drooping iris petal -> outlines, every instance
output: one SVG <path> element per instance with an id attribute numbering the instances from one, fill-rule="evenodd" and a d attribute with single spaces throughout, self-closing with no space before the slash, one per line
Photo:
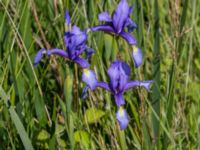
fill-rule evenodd
<path id="1" fill-rule="evenodd" d="M 96 26 L 89 28 L 93 31 L 101 31 L 108 32 L 111 33 L 109 32 L 114 33 L 114 30 L 112 26 L 108 25 L 99 25 L 97 26 Z"/>
<path id="2" fill-rule="evenodd" d="M 68 54 L 65 50 L 54 48 L 56 49 L 51 49 L 46 51 L 46 53 L 48 56 L 53 54 L 61 56 L 65 58 L 68 58 Z"/>
<path id="3" fill-rule="evenodd" d="M 129 15 L 129 6 L 127 2 L 127 0 L 121 0 L 116 9 L 113 15 L 113 25 L 115 29 L 116 32 L 119 33 L 123 30 L 125 23 Z"/>
<path id="4" fill-rule="evenodd" d="M 69 26 L 71 21 L 70 20 L 70 16 L 67 10 L 65 12 L 65 23 L 68 27 Z"/>
<path id="5" fill-rule="evenodd" d="M 136 67 L 137 69 L 142 63 L 142 59 L 143 55 L 142 57 L 142 51 L 140 49 L 135 46 L 133 46 L 132 56 Z"/>
<path id="6" fill-rule="evenodd" d="M 112 63 L 109 68 L 108 71 L 107 71 L 110 78 L 110 85 L 113 91 L 116 93 L 118 92 L 118 85 L 120 76 L 119 72 L 119 68 L 120 62 L 118 61 L 116 61 Z"/>
<path id="7" fill-rule="evenodd" d="M 151 84 L 154 82 L 151 80 L 147 81 L 142 81 L 140 82 L 140 86 L 144 87 L 146 90 L 149 90 L 151 86 Z"/>
<path id="8" fill-rule="evenodd" d="M 141 86 L 145 88 L 147 90 L 149 90 L 151 85 L 153 82 L 152 80 L 143 81 L 133 80 L 135 81 L 131 81 L 126 84 L 124 91 L 125 91 L 132 88 L 137 86 Z"/>
<path id="9" fill-rule="evenodd" d="M 112 19 L 108 13 L 109 12 L 104 12 L 100 13 L 98 17 L 99 21 L 112 22 Z"/>
<path id="10" fill-rule="evenodd" d="M 83 89 L 82 93 L 81 98 L 84 99 L 86 98 L 89 87 L 87 84 Z"/>
<path id="11" fill-rule="evenodd" d="M 92 90 L 94 90 L 95 89 L 97 85 L 97 81 L 95 72 L 86 68 L 84 70 L 83 68 L 82 81 L 87 84 L 90 88 Z"/>
<path id="12" fill-rule="evenodd" d="M 119 107 L 125 104 L 125 101 L 123 97 L 122 93 L 119 93 L 114 95 L 116 105 Z"/>
<path id="13" fill-rule="evenodd" d="M 104 82 L 97 82 L 97 85 L 95 86 L 100 87 L 109 91 L 111 91 L 110 87 L 109 87 L 108 83 Z"/>
<path id="14" fill-rule="evenodd" d="M 122 62 L 120 62 L 119 65 L 119 73 L 118 71 L 119 77 L 118 90 L 121 92 L 123 92 L 124 88 L 129 80 L 130 72 L 131 71 L 129 67 L 126 63 Z"/>
<path id="15" fill-rule="evenodd" d="M 120 36 L 124 38 L 130 45 L 135 45 L 137 42 L 135 38 L 129 33 L 122 31 L 120 34 Z"/>
<path id="16" fill-rule="evenodd" d="M 74 62 L 78 64 L 83 68 L 85 68 L 89 67 L 90 63 L 89 65 L 88 61 L 82 58 L 78 57 L 74 58 L 76 59 L 73 59 Z"/>
<path id="17" fill-rule="evenodd" d="M 134 87 L 139 86 L 140 86 L 140 81 L 136 80 L 132 81 L 129 81 L 126 85 L 124 89 L 124 91 L 125 91 Z"/>
<path id="18" fill-rule="evenodd" d="M 37 66 L 38 64 L 41 60 L 43 56 L 43 55 L 46 51 L 44 48 L 42 49 L 40 49 L 35 56 L 34 61 L 34 66 Z"/>
<path id="19" fill-rule="evenodd" d="M 127 113 L 125 109 L 124 110 L 122 106 L 120 107 L 119 108 L 119 109 L 116 114 L 117 119 L 120 127 L 120 131 L 121 130 L 125 129 L 128 125 L 129 121 L 129 118 Z"/>

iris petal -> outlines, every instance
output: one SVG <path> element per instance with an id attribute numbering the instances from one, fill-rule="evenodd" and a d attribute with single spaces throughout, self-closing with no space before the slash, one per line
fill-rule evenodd
<path id="1" fill-rule="evenodd" d="M 143 58 L 142 51 L 140 49 L 135 46 L 133 46 L 133 50 L 132 55 L 136 68 L 138 68 L 142 63 L 142 56 Z"/>
<path id="2" fill-rule="evenodd" d="M 130 33 L 133 32 L 134 29 L 138 27 L 137 26 L 135 22 L 133 22 L 129 17 L 126 22 L 125 27 L 129 28 L 128 29 L 129 34 Z"/>
<path id="3" fill-rule="evenodd" d="M 83 45 L 78 46 L 76 50 L 73 51 L 75 51 L 75 55 L 76 57 L 80 55 L 85 51 L 86 54 L 87 52 L 86 48 L 87 49 L 89 50 L 91 48 L 87 48 L 89 47 L 85 44 L 81 44 Z M 89 55 L 89 54 L 92 55 L 92 50 L 88 52 L 88 54 Z M 88 57 L 89 57 L 89 56 L 88 56 Z"/>
<path id="4" fill-rule="evenodd" d="M 130 74 L 130 70 L 129 66 L 125 63 L 121 61 L 118 60 L 116 61 L 111 64 L 109 69 L 108 70 L 108 74 L 110 78 L 110 85 L 112 89 L 113 93 L 116 93 L 114 94 L 121 92 L 123 93 L 124 88 L 126 85 L 129 79 Z"/>
<path id="5" fill-rule="evenodd" d="M 122 93 L 119 93 L 114 95 L 116 105 L 119 107 L 125 104 L 125 101 L 123 97 Z"/>
<path id="6" fill-rule="evenodd" d="M 129 7 L 129 12 L 128 16 L 130 17 L 130 16 L 133 11 L 133 6 Z"/>
<path id="7" fill-rule="evenodd" d="M 129 33 L 125 32 L 122 31 L 120 34 L 120 36 L 124 38 L 130 45 L 135 45 L 137 42 L 135 38 Z"/>
<path id="8" fill-rule="evenodd" d="M 140 81 L 136 80 L 132 81 L 131 81 L 127 83 L 124 89 L 124 91 L 125 91 L 134 87 L 139 86 L 140 86 Z"/>
<path id="9" fill-rule="evenodd" d="M 120 128 L 120 130 L 124 130 L 128 125 L 129 122 L 129 118 L 127 113 L 125 109 L 123 109 L 122 105 L 117 112 L 116 115 Z"/>
<path id="10" fill-rule="evenodd" d="M 65 58 L 68 58 L 68 55 L 66 51 L 65 50 L 54 48 L 56 49 L 51 49 L 46 51 L 46 53 L 48 56 L 54 54 L 61 56 Z"/>
<path id="11" fill-rule="evenodd" d="M 95 89 L 97 85 L 97 81 L 95 72 L 86 68 L 84 70 L 83 68 L 82 81 L 87 84 L 90 88 L 92 90 L 94 90 Z"/>
<path id="12" fill-rule="evenodd" d="M 133 80 L 135 81 L 131 81 L 126 84 L 124 91 L 125 91 L 132 88 L 137 86 L 141 86 L 145 88 L 147 90 L 149 90 L 151 85 L 153 82 L 152 80 L 143 81 Z"/>
<path id="13" fill-rule="evenodd" d="M 75 24 L 72 28 L 71 33 L 75 35 L 83 34 L 82 33 L 82 32 L 79 27 L 78 28 Z"/>
<path id="14" fill-rule="evenodd" d="M 147 90 L 149 90 L 151 86 L 151 84 L 154 82 L 151 80 L 147 81 L 144 81 L 140 82 L 140 86 L 142 86 Z"/>
<path id="15" fill-rule="evenodd" d="M 82 93 L 81 98 L 84 99 L 86 98 L 89 87 L 89 86 L 86 85 L 83 89 Z"/>
<path id="16" fill-rule="evenodd" d="M 108 13 L 109 12 L 104 12 L 100 13 L 98 17 L 99 21 L 112 22 L 112 19 Z"/>
<path id="17" fill-rule="evenodd" d="M 70 20 L 70 16 L 67 10 L 65 12 L 65 23 L 68 27 L 69 26 L 71 21 Z"/>
<path id="18" fill-rule="evenodd" d="M 39 62 L 40 62 L 43 56 L 43 53 L 47 50 L 44 49 L 40 49 L 42 50 L 39 50 L 35 56 L 34 61 L 34 66 L 37 66 Z"/>
<path id="19" fill-rule="evenodd" d="M 129 15 L 129 6 L 127 2 L 127 0 L 121 0 L 116 9 L 113 15 L 113 25 L 114 27 L 116 32 L 118 33 L 122 32 L 123 29 L 126 21 Z"/>
<path id="20" fill-rule="evenodd" d="M 72 36 L 71 37 L 72 46 L 73 45 L 76 47 L 84 43 L 85 41 L 86 43 L 87 38 L 87 34 L 84 32 L 80 31 L 80 28 L 76 27 L 78 26 L 74 26 L 73 25 L 71 34 L 75 34 Z"/>
<path id="21" fill-rule="evenodd" d="M 64 42 L 66 47 L 69 47 L 67 46 L 71 43 L 71 39 L 69 38 L 73 35 L 69 32 L 65 32 L 64 35 Z"/>
<path id="22" fill-rule="evenodd" d="M 97 87 L 100 87 L 109 91 L 111 90 L 108 84 L 109 83 L 103 82 L 97 82 Z"/>
<path id="23" fill-rule="evenodd" d="M 85 54 L 86 54 L 86 58 L 88 58 L 94 53 L 94 49 L 92 48 L 88 48 L 90 49 L 86 49 Z"/>
<path id="24" fill-rule="evenodd" d="M 118 91 L 118 85 L 120 76 L 119 75 L 119 68 L 120 62 L 118 61 L 116 61 L 112 63 L 109 68 L 108 71 L 107 71 L 110 78 L 110 85 L 114 93 L 117 93 Z"/>
<path id="25" fill-rule="evenodd" d="M 82 58 L 78 57 L 76 57 L 73 61 L 78 64 L 83 68 L 85 68 L 89 67 L 90 63 L 89 65 L 88 61 Z"/>
<path id="26" fill-rule="evenodd" d="M 114 30 L 112 26 L 108 25 L 100 25 L 96 26 L 89 28 L 93 31 L 99 31 L 110 32 L 114 33 Z"/>
<path id="27" fill-rule="evenodd" d="M 119 87 L 118 87 L 120 92 L 123 92 L 124 88 L 128 82 L 129 80 L 130 73 L 130 69 L 128 65 L 126 63 L 122 62 L 120 62 L 119 71 L 118 75 L 119 73 Z"/>
<path id="28" fill-rule="evenodd" d="M 73 60 L 74 59 L 80 55 L 87 47 L 87 45 L 85 43 L 87 39 L 87 35 L 86 33 L 81 31 L 79 27 L 75 26 L 73 26 L 71 32 L 65 32 L 64 39 L 65 44 L 67 49 L 67 51 L 69 58 Z"/>

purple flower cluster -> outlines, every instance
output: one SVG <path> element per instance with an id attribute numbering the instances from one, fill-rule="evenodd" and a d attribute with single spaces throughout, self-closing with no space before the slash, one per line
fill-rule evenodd
<path id="1" fill-rule="evenodd" d="M 85 95 L 88 89 L 88 87 L 92 90 L 98 87 L 102 88 L 108 91 L 112 94 L 114 95 L 115 103 L 116 104 L 118 108 L 118 112 L 116 114 L 117 119 L 119 123 L 121 131 L 127 127 L 129 120 L 128 115 L 126 111 L 123 107 L 125 105 L 125 101 L 123 97 L 124 92 L 134 87 L 139 86 L 143 87 L 148 90 L 150 89 L 150 86 L 153 81 L 149 80 L 145 81 L 134 80 L 130 81 L 130 76 L 131 70 L 129 66 L 124 62 L 117 60 L 112 63 L 111 63 L 110 67 L 107 71 L 110 81 L 109 83 L 97 81 L 94 71 L 88 69 L 84 69 L 82 77 L 82 81 L 86 83 L 87 85 L 83 91 L 83 95 L 85 98 Z"/>
<path id="2" fill-rule="evenodd" d="M 110 81 L 109 83 L 103 82 L 97 80 L 95 72 L 89 69 L 89 65 L 88 61 L 80 56 L 84 51 L 87 57 L 90 57 L 94 50 L 86 45 L 87 35 L 86 31 L 81 31 L 79 27 L 75 26 L 75 25 L 71 27 L 71 20 L 68 12 L 66 10 L 65 15 L 65 23 L 67 30 L 64 34 L 64 42 L 67 50 L 57 49 L 59 48 L 51 49 L 44 49 L 39 50 L 35 57 L 34 64 L 36 67 L 41 60 L 44 54 L 48 56 L 54 54 L 59 55 L 72 61 L 80 65 L 83 69 L 82 77 L 82 81 L 87 84 L 83 90 L 83 97 L 85 97 L 88 89 L 94 90 L 98 87 L 102 88 L 110 92 L 114 96 L 115 102 L 118 108 L 116 115 L 121 131 L 126 128 L 129 122 L 128 112 L 124 109 L 125 101 L 123 95 L 126 91 L 134 87 L 139 86 L 143 87 L 148 90 L 150 89 L 150 85 L 152 84 L 152 80 L 144 81 L 134 80 L 130 80 L 131 68 L 124 62 L 119 60 L 113 61 L 107 71 Z M 130 16 L 132 12 L 133 8 L 128 6 L 127 0 L 121 0 L 113 14 L 112 17 L 106 12 L 99 13 L 99 20 L 105 22 L 105 24 L 95 26 L 90 28 L 91 31 L 103 31 L 110 34 L 121 37 L 127 41 L 132 47 L 132 56 L 136 67 L 140 66 L 142 62 L 142 53 L 140 49 L 135 46 L 137 42 L 135 38 L 130 34 L 136 27 L 136 24 L 131 20 Z"/>
<path id="3" fill-rule="evenodd" d="M 93 50 L 86 45 L 87 37 L 87 36 L 86 32 L 82 32 L 79 27 L 78 27 L 74 25 L 70 30 L 64 33 L 64 41 L 66 48 L 66 50 L 59 49 L 57 48 L 48 50 L 44 49 L 42 49 L 36 54 L 34 62 L 34 65 L 37 65 L 40 61 L 42 58 L 43 54 L 50 55 L 54 54 L 59 55 L 72 61 L 78 64 L 83 68 L 85 68 L 89 67 L 89 65 L 88 61 L 80 57 L 80 56 L 85 50 L 86 54 L 90 55 L 92 54 Z M 70 17 L 67 11 L 65 14 L 65 24 L 69 29 L 71 25 L 70 21 Z M 91 53 L 87 53 L 89 50 Z"/>

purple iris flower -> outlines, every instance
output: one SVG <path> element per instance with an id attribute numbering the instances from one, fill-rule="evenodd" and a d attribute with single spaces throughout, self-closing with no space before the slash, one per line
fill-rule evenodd
<path id="1" fill-rule="evenodd" d="M 105 89 L 112 93 L 114 96 L 115 102 L 119 109 L 116 115 L 120 126 L 120 129 L 125 129 L 128 124 L 129 121 L 128 116 L 126 110 L 123 109 L 123 105 L 125 105 L 125 101 L 123 97 L 124 92 L 125 92 L 130 89 L 137 86 L 141 86 L 148 90 L 149 90 L 151 85 L 153 81 L 150 80 L 144 81 L 135 80 L 131 81 L 129 80 L 130 76 L 131 70 L 128 65 L 124 62 L 118 60 L 114 62 L 113 62 L 107 72 L 109 76 L 110 80 L 110 83 L 102 82 L 98 82 L 96 78 L 96 76 L 94 72 L 90 70 L 87 70 L 85 74 L 84 72 L 83 75 L 82 81 L 86 83 L 92 90 L 96 88 L 96 87 L 100 87 Z M 86 92 L 84 88 L 84 93 Z"/>
<path id="2" fill-rule="evenodd" d="M 103 31 L 107 33 L 114 34 L 118 36 L 120 36 L 126 40 L 130 45 L 134 45 L 138 42 L 136 40 L 130 33 L 137 27 L 135 23 L 131 20 L 130 16 L 133 10 L 133 7 L 130 7 L 128 4 L 127 0 L 121 0 L 113 14 L 112 17 L 107 13 L 109 12 L 103 12 L 99 14 L 99 21 L 104 21 L 105 23 L 105 24 L 92 27 L 91 28 L 92 31 Z M 142 53 L 140 49 L 136 48 L 135 49 L 135 45 L 133 48 L 133 57 L 136 67 L 139 67 L 142 62 Z M 129 29 L 128 30 L 128 32 L 125 31 L 125 28 Z M 137 49 L 137 51 L 135 50 Z"/>
<path id="3" fill-rule="evenodd" d="M 85 50 L 86 55 L 89 56 L 93 53 L 93 49 L 89 48 L 88 47 L 86 44 L 87 36 L 86 32 L 81 31 L 79 27 L 75 26 L 75 25 L 71 28 L 70 19 L 70 17 L 67 11 L 65 13 L 65 24 L 68 29 L 70 29 L 70 28 L 72 29 L 64 33 L 64 41 L 66 48 L 66 50 L 59 49 L 57 48 L 48 50 L 44 49 L 41 49 L 36 55 L 34 61 L 34 65 L 37 65 L 40 61 L 42 58 L 43 54 L 50 55 L 54 54 L 59 55 L 65 58 L 67 58 L 74 62 L 78 64 L 83 68 L 85 68 L 89 67 L 89 65 L 88 61 L 84 59 L 79 57 Z M 90 50 L 87 50 L 88 49 Z"/>

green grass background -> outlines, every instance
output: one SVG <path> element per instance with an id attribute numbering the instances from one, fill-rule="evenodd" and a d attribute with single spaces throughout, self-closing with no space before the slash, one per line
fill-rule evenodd
<path id="1" fill-rule="evenodd" d="M 0 0 L 0 136 L 0 149 L 93 149 L 150 149 L 200 149 L 200 33 L 200 0 L 128 0 L 130 5 L 135 5 L 131 18 L 137 23 L 138 27 L 133 34 L 138 41 L 137 46 L 143 50 L 143 63 L 139 69 L 135 69 L 131 56 L 131 47 L 121 38 L 116 39 L 109 35 L 101 32 L 90 33 L 87 44 L 95 49 L 95 54 L 90 58 L 91 68 L 95 70 L 98 80 L 109 81 L 106 71 L 112 61 L 118 58 L 126 61 L 132 68 L 131 79 L 149 80 L 153 78 L 154 82 L 150 92 L 146 92 L 143 88 L 135 88 L 125 93 L 126 107 L 130 117 L 130 122 L 127 129 L 120 131 L 115 116 L 117 110 L 112 95 L 101 89 L 90 91 L 86 100 L 80 98 L 84 85 L 81 81 L 81 71 L 80 67 L 59 57 L 54 56 L 50 58 L 44 57 L 42 61 L 37 68 L 32 67 L 34 56 L 40 48 L 64 48 L 63 38 L 64 30 L 64 12 L 66 8 L 72 17 L 71 21 L 83 29 L 99 24 L 98 13 L 104 11 L 113 12 L 119 0 Z"/>

